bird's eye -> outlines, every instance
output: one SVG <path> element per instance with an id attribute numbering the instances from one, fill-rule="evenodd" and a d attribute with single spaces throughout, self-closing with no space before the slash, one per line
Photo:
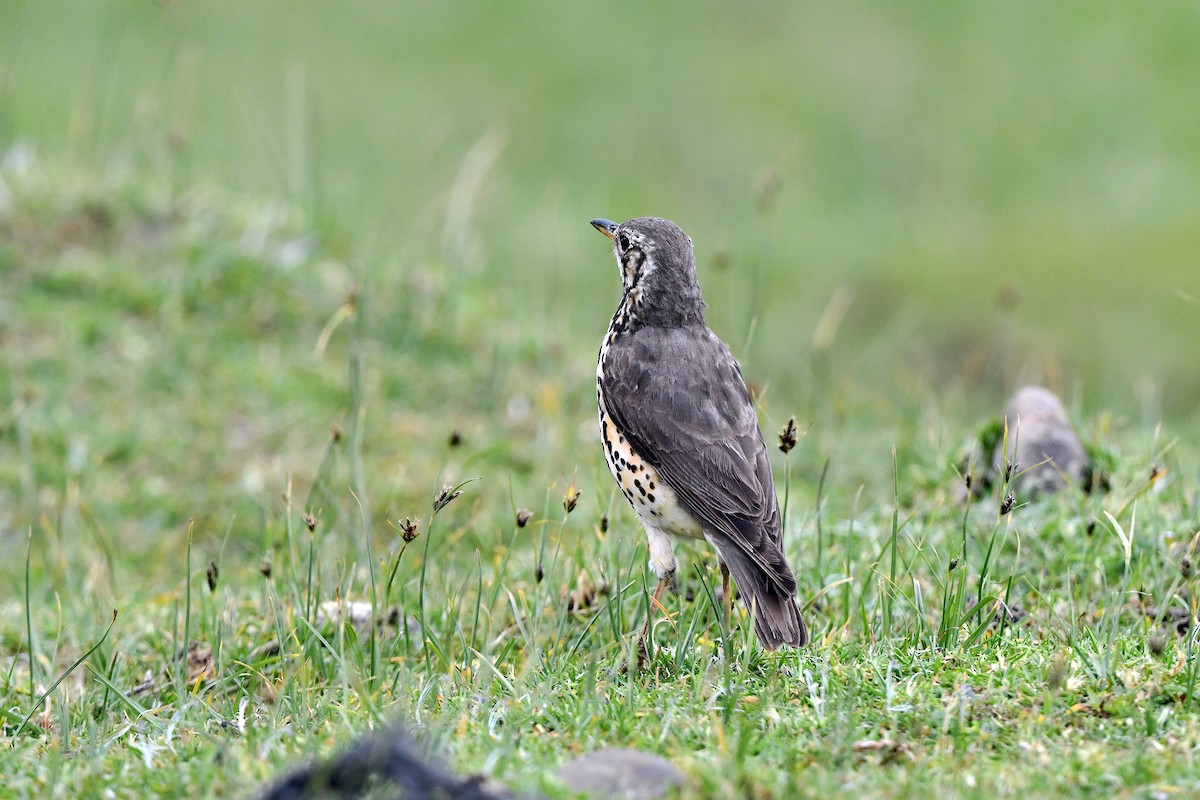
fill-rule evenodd
<path id="1" fill-rule="evenodd" d="M 618 237 L 618 243 L 621 250 L 628 250 L 630 246 L 630 241 L 626 234 L 622 233 Z"/>

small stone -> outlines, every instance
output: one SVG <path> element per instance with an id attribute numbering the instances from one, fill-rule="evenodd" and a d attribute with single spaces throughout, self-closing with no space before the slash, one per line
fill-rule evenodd
<path id="1" fill-rule="evenodd" d="M 651 754 L 624 748 L 603 748 L 583 755 L 564 765 L 557 774 L 572 792 L 583 793 L 607 800 L 652 800 L 666 795 L 673 789 L 683 784 L 685 777 L 674 765 L 662 758 Z"/>
<path id="2" fill-rule="evenodd" d="M 188 686 L 195 686 L 200 683 L 208 683 L 216 677 L 215 663 L 211 646 L 204 642 L 198 642 L 192 641 L 190 645 L 187 654 L 185 677 Z"/>
<path id="3" fill-rule="evenodd" d="M 337 624 L 348 623 L 361 632 L 369 630 L 374 614 L 374 608 L 370 602 L 359 601 L 334 600 L 322 602 L 317 609 L 315 624 L 319 629 L 330 623 Z"/>
<path id="4" fill-rule="evenodd" d="M 607 582 L 602 580 L 598 583 L 593 581 L 586 569 L 579 573 L 575 589 L 567 593 L 567 611 L 582 611 L 592 608 L 598 596 L 606 595 L 609 588 Z"/>
<path id="5" fill-rule="evenodd" d="M 1089 471 L 1089 459 L 1057 396 L 1044 387 L 1030 386 L 1018 390 L 1009 401 L 1005 412 L 1008 428 L 1007 452 L 1002 441 L 993 455 L 993 467 L 1000 475 L 1007 464 L 1017 464 L 1012 480 L 1014 488 L 1020 493 L 1033 495 L 1056 492 L 1068 485 L 1082 486 Z"/>

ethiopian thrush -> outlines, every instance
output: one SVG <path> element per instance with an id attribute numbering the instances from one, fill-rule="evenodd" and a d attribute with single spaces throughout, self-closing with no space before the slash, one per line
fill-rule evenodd
<path id="1" fill-rule="evenodd" d="M 729 349 L 706 325 L 691 240 L 674 222 L 646 216 L 619 224 L 600 218 L 590 223 L 613 242 L 624 291 L 600 350 L 597 371 L 597 394 L 602 442 L 608 467 L 647 531 L 651 564 L 658 577 L 655 603 L 677 570 L 673 548 L 675 538 L 704 538 L 716 550 L 727 594 L 730 573 L 754 618 L 756 635 L 765 648 L 806 645 L 809 637 L 794 598 L 798 585 L 783 553 L 781 519 L 766 448 L 745 382 Z"/>

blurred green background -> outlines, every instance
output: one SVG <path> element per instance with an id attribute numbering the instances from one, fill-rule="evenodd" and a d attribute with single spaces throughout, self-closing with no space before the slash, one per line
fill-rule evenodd
<path id="1" fill-rule="evenodd" d="M 675 218 L 695 239 L 714 327 L 734 344 L 754 377 L 812 409 L 813 356 L 861 385 L 886 387 L 893 375 L 918 376 L 934 391 L 966 382 L 1001 395 L 1019 380 L 1048 380 L 1086 410 L 1101 407 L 1150 416 L 1191 414 L 1199 398 L 1200 126 L 1195 100 L 1200 10 L 1194 3 L 1130 4 L 763 4 L 610 2 L 606 4 L 98 2 L 39 0 L 0 7 L 0 140 L 100 170 L 149 168 L 179 187 L 208 182 L 297 203 L 348 249 L 360 280 L 383 289 L 397 286 L 389 274 L 423 262 L 453 271 L 460 291 L 496 300 L 485 307 L 498 331 L 529 323 L 572 348 L 598 340 L 617 295 L 615 273 L 587 220 L 653 214 Z M 814 354 L 813 330 L 825 310 L 846 309 L 825 354 Z"/>
<path id="2" fill-rule="evenodd" d="M 314 359 L 314 344 L 349 292 L 360 292 L 369 471 L 383 479 L 388 514 L 402 514 L 440 484 L 445 436 L 461 428 L 474 447 L 447 477 L 489 476 L 499 503 L 507 475 L 517 475 L 516 499 L 577 474 L 601 504 L 611 489 L 594 445 L 592 379 L 596 349 L 620 291 L 607 243 L 587 225 L 592 217 L 670 216 L 694 237 L 712 325 L 730 343 L 759 394 L 768 430 L 795 414 L 811 435 L 798 463 L 810 496 L 823 460 L 833 458 L 832 492 L 852 493 L 861 480 L 891 484 L 890 448 L 925 440 L 933 449 L 916 458 L 948 463 L 1018 384 L 1041 381 L 1060 392 L 1089 437 L 1167 422 L 1169 436 L 1197 424 L 1200 330 L 1200 118 L 1195 104 L 1200 8 L 1193 3 L 1056 5 L 611 3 L 600 4 L 39 1 L 0 4 L 0 148 L 11 183 L 30 162 L 60 177 L 42 200 L 25 198 L 0 250 L 0 310 L 7 319 L 8 465 L 0 476 L 28 513 L 8 517 L 18 531 L 60 500 L 36 494 L 96 465 L 84 496 L 123 499 L 130 475 L 140 476 L 129 505 L 150 538 L 205 508 L 219 530 L 248 493 L 263 510 L 287 477 L 310 478 L 329 426 L 346 408 L 346 350 L 339 331 Z M 278 271 L 244 243 L 278 235 Z M 77 229 L 126 225 L 135 232 L 90 243 Z"/>

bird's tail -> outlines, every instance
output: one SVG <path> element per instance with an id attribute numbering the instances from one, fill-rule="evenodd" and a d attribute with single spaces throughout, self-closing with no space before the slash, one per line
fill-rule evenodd
<path id="1" fill-rule="evenodd" d="M 739 558 L 726 560 L 726 564 L 735 581 L 742 599 L 754 617 L 756 635 L 765 649 L 773 650 L 785 645 L 798 648 L 806 646 L 809 641 L 809 633 L 802 619 L 793 594 L 786 591 L 758 568 Z"/>

